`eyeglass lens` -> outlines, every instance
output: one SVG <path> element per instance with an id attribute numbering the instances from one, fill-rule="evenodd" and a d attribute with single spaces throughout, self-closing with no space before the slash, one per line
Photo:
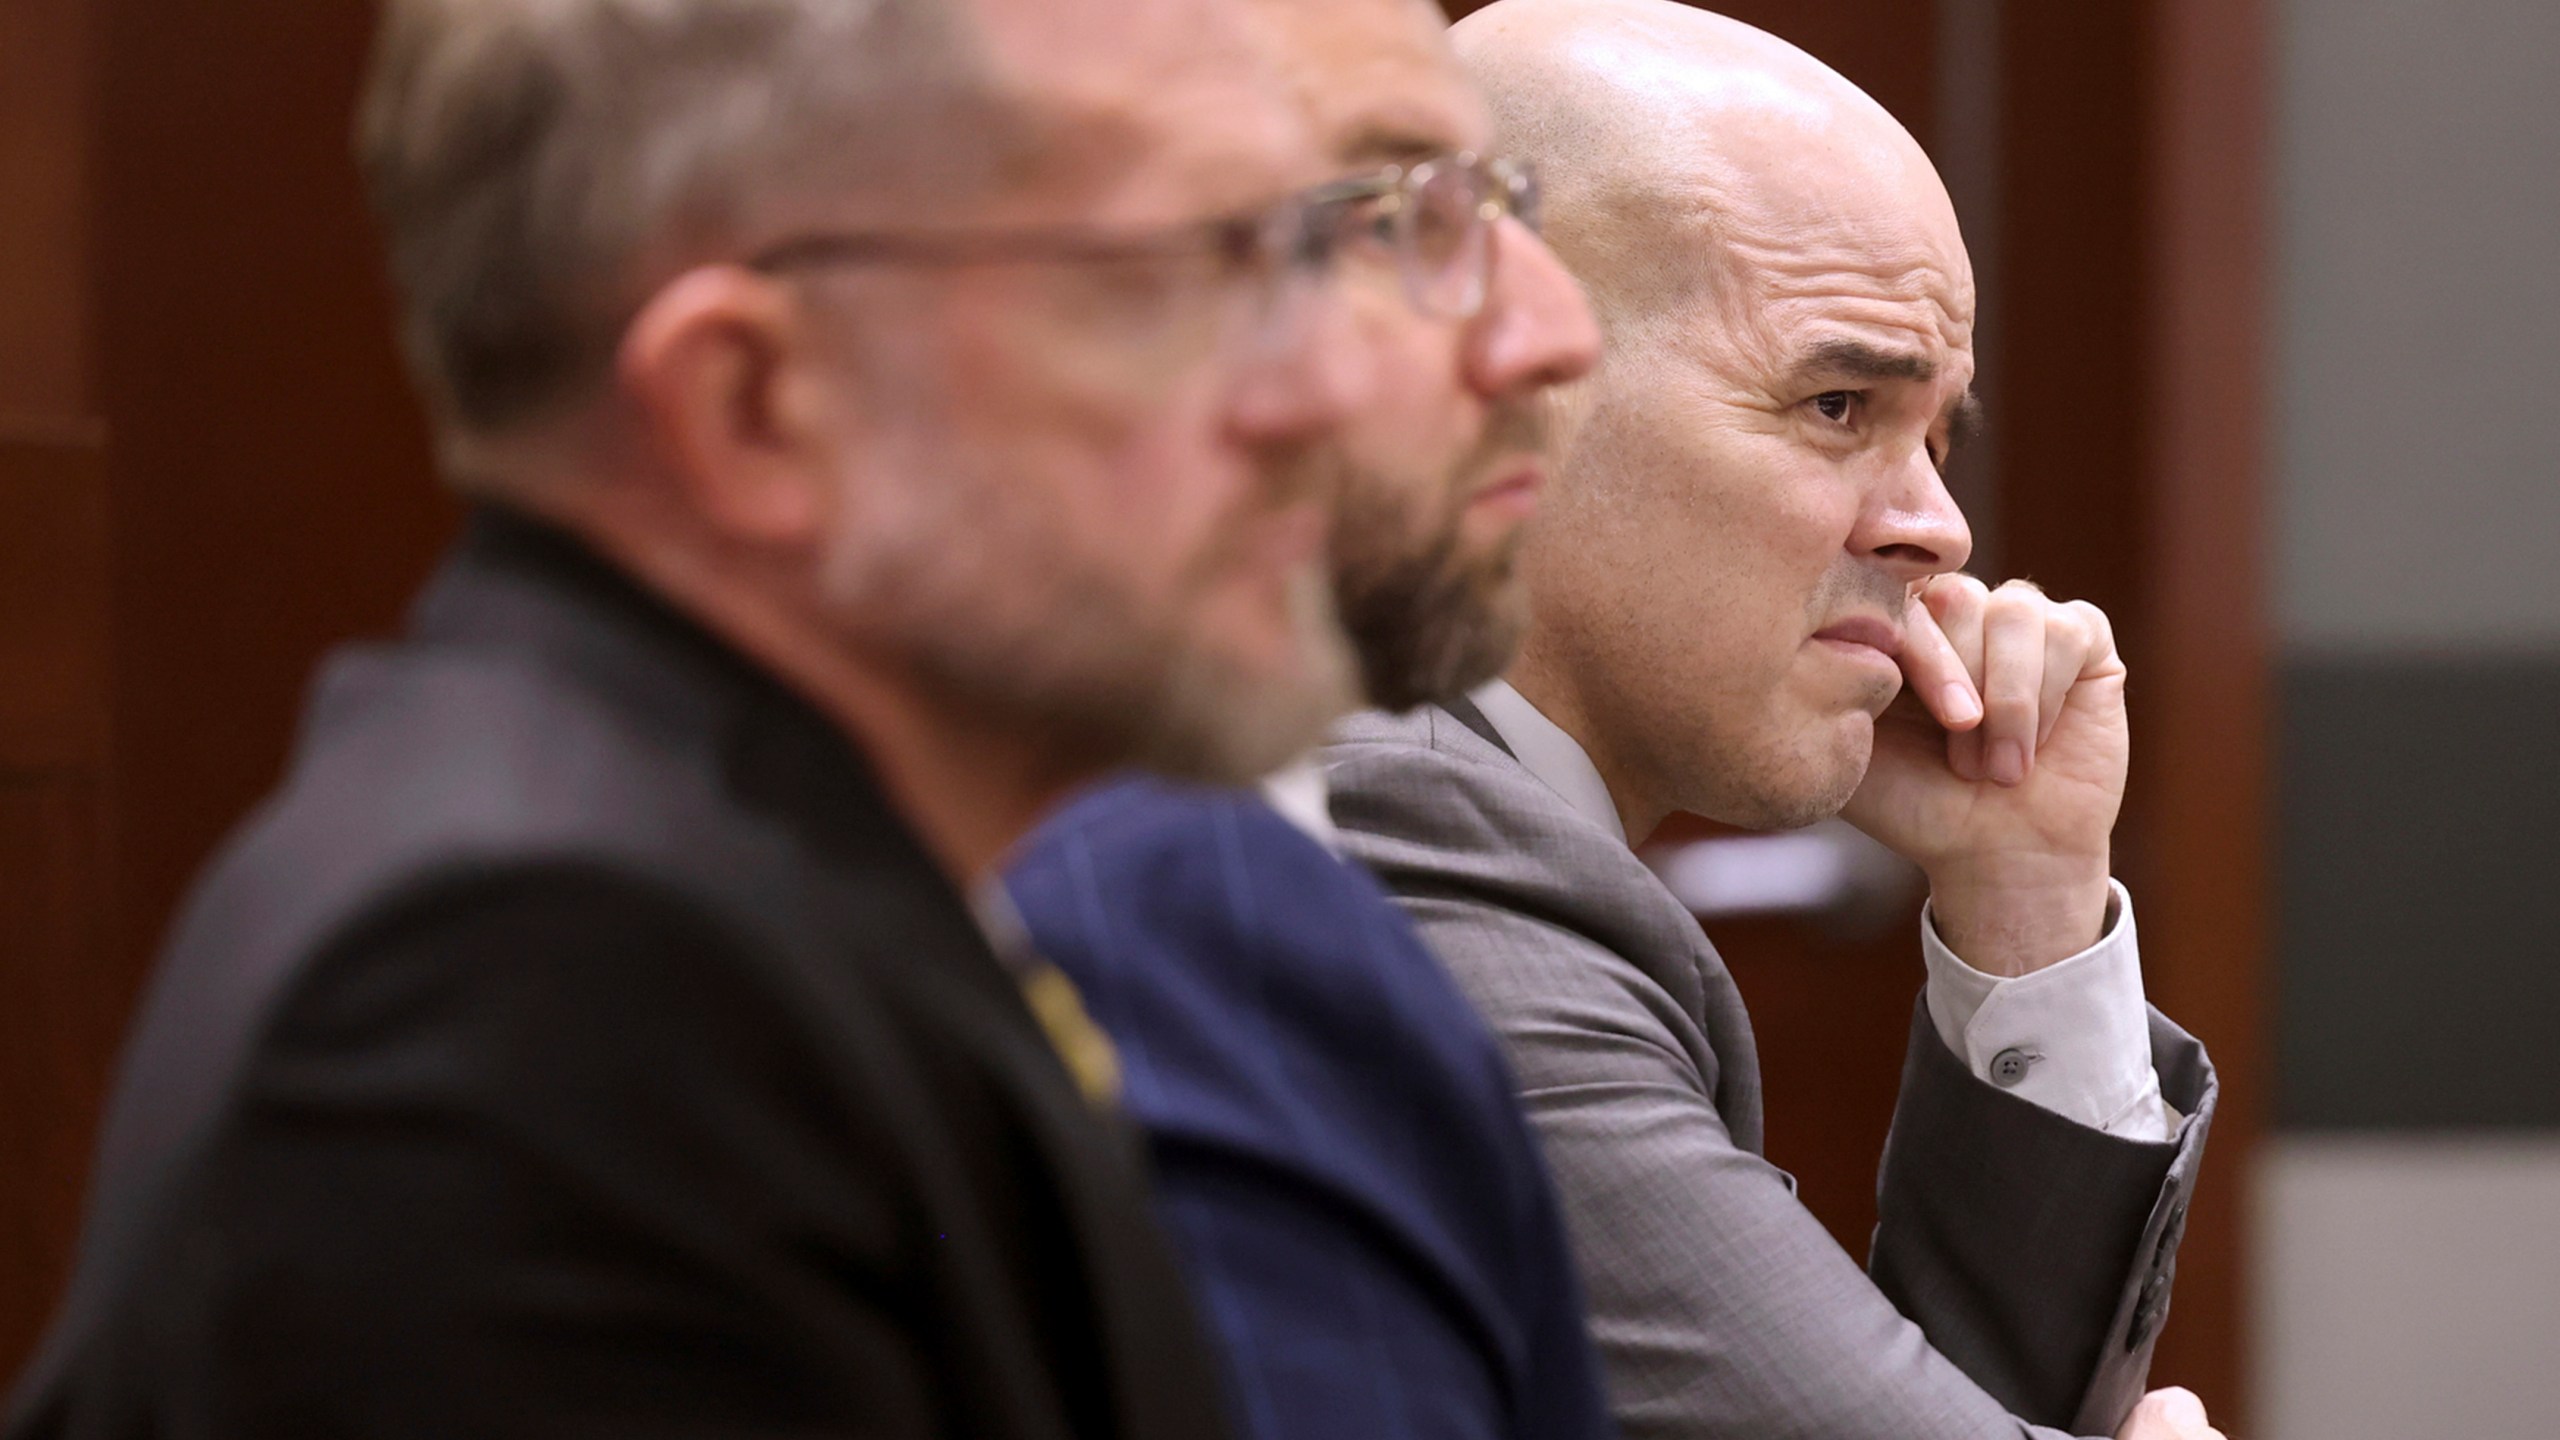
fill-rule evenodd
<path id="1" fill-rule="evenodd" d="M 1492 230 L 1487 179 L 1479 166 L 1436 162 L 1417 167 L 1407 183 L 1408 204 L 1399 217 L 1405 226 L 1404 249 L 1415 300 L 1426 312 L 1449 318 L 1468 318 L 1480 310 L 1484 300 Z"/>

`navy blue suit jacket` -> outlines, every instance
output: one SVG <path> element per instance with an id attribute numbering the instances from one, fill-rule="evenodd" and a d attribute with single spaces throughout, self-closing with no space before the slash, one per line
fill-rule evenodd
<path id="1" fill-rule="evenodd" d="M 1092 1014 L 1120 1050 L 1127 1112 L 1150 1137 L 1158 1205 L 1211 1331 L 1223 1345 L 1240 1432 L 1257 1440 L 1376 1440 L 1380 1437 L 1600 1437 L 1611 1430 L 1554 1191 L 1491 1033 L 1371 876 L 1334 855 L 1251 793 L 1125 781 L 1086 795 L 1050 821 L 1028 842 L 1008 884 L 1036 947 L 1076 981 Z"/>

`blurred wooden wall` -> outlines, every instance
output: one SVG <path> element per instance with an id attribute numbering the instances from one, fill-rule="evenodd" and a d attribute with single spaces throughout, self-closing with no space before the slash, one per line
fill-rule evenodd
<path id="1" fill-rule="evenodd" d="M 20 0 L 0 9 L 0 1366 L 13 1373 L 58 1285 L 80 1191 L 104 1059 L 119 1029 L 128 986 L 111 977 L 110 874 L 110 541 L 104 422 L 94 371 L 90 233 L 94 149 L 89 132 L 91 14 L 82 0 Z"/>
<path id="2" fill-rule="evenodd" d="M 361 212 L 345 138 L 371 7 L 278 0 L 187 6 L 144 0 L 0 0 L 0 1376 L 13 1376 L 56 1299 L 70 1253 L 100 1099 L 133 997 L 182 887 L 213 845 L 275 777 L 307 669 L 330 642 L 388 625 L 454 521 L 430 480 L 421 429 L 395 364 L 374 245 Z"/>

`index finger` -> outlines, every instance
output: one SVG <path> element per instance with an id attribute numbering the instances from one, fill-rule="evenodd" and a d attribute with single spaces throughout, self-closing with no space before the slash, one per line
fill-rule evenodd
<path id="1" fill-rule="evenodd" d="M 1964 662 L 1925 603 L 1915 594 L 1907 602 L 1903 642 L 1899 659 L 1908 685 L 1934 718 L 1949 731 L 1967 731 L 1980 723 L 1984 713 L 1980 695 Z"/>

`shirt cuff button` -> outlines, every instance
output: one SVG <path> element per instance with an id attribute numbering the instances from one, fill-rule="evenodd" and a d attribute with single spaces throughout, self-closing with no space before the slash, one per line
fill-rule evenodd
<path id="1" fill-rule="evenodd" d="M 2020 1048 L 2013 1047 L 2003 1050 L 1993 1057 L 1988 1068 L 1989 1077 L 1993 1083 L 2003 1088 L 2014 1088 L 2026 1077 L 2033 1058 Z"/>

